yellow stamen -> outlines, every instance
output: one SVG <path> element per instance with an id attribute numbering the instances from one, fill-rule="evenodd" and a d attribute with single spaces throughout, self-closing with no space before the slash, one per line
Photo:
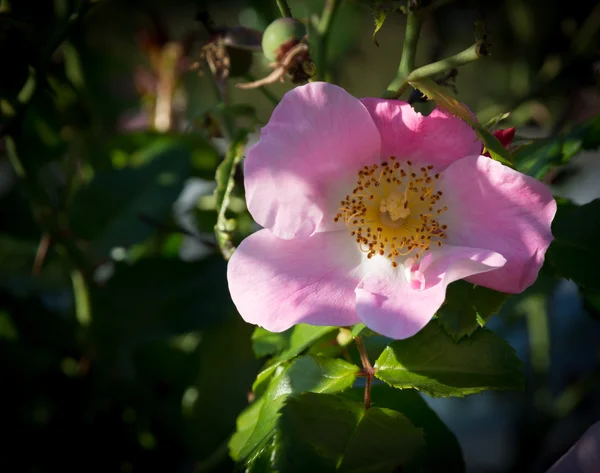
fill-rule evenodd
<path id="1" fill-rule="evenodd" d="M 403 169 L 403 165 L 392 157 L 380 165 L 365 166 L 358 171 L 357 184 L 350 195 L 346 195 L 334 220 L 336 222 L 342 219 L 359 245 L 360 250 L 370 259 L 375 256 L 383 256 L 390 261 L 393 267 L 397 267 L 399 258 L 411 257 L 417 259 L 433 245 L 442 246 L 442 242 L 446 237 L 447 226 L 439 223 L 436 217 L 447 211 L 447 207 L 438 205 L 443 193 L 435 190 L 435 182 L 440 178 L 439 174 L 429 175 L 434 166 L 422 167 L 415 172 L 410 161 L 406 162 L 407 170 Z"/>

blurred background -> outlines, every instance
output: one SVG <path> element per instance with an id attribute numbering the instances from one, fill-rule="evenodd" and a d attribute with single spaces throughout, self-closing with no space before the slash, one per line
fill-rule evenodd
<path id="1" fill-rule="evenodd" d="M 154 471 L 181 473 L 234 471 L 226 446 L 238 414 L 248 404 L 251 385 L 262 363 L 252 352 L 252 330 L 236 313 L 228 294 L 225 262 L 215 238 L 215 172 L 231 143 L 249 134 L 251 142 L 281 96 L 294 85 L 288 80 L 248 91 L 233 86 L 269 75 L 269 63 L 255 47 L 261 39 L 249 30 L 263 31 L 279 14 L 275 0 L 220 1 L 178 0 L 52 0 L 1 0 L 0 5 L 0 133 L 14 138 L 0 141 L 0 351 L 1 415 L 0 472 L 94 471 L 127 473 Z M 460 400 L 427 400 L 460 439 L 469 473 L 544 472 L 600 415 L 600 294 L 581 293 L 573 283 L 555 280 L 543 271 L 537 283 L 523 294 L 512 298 L 488 325 L 511 343 L 523 361 L 528 381 L 525 392 L 482 394 Z M 498 127 L 517 126 L 516 143 L 569 131 L 600 114 L 600 3 L 511 0 L 496 1 L 445 1 L 424 23 L 417 59 L 419 66 L 459 52 L 475 42 L 474 24 L 484 25 L 492 55 L 460 68 L 446 83 L 483 123 L 510 111 Z M 380 96 L 393 78 L 400 58 L 405 18 L 391 11 L 373 43 L 373 4 L 403 3 L 344 0 L 333 22 L 329 45 L 330 79 L 358 97 Z M 557 194 L 583 204 L 600 196 L 600 155 L 591 149 L 544 175 Z M 239 186 L 235 187 L 224 224 L 234 244 L 254 229 Z M 321 13 L 323 1 L 289 1 L 295 17 L 303 21 Z M 427 114 L 432 105 L 416 102 L 415 107 Z"/>

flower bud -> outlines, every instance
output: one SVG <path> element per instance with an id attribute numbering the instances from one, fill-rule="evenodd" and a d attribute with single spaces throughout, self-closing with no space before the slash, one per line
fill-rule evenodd
<path id="1" fill-rule="evenodd" d="M 263 33 L 262 44 L 263 53 L 269 61 L 276 61 L 281 59 L 285 53 L 299 42 L 305 36 L 305 28 L 302 23 L 292 18 L 284 17 L 276 20 L 269 25 Z"/>

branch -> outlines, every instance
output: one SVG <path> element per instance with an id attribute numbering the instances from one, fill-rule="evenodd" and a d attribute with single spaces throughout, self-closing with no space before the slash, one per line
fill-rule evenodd
<path id="1" fill-rule="evenodd" d="M 415 64 L 416 54 L 423 18 L 420 12 L 409 12 L 407 15 L 407 22 L 401 60 L 395 77 L 389 85 L 383 96 L 384 98 L 393 99 L 397 98 L 405 91 L 408 86 L 407 79 L 408 75 L 413 71 Z"/>
<path id="2" fill-rule="evenodd" d="M 489 55 L 486 43 L 478 42 L 463 51 L 457 54 L 433 63 L 420 67 L 409 73 L 406 79 L 406 83 L 416 81 L 439 74 L 451 69 L 467 64 L 476 60 L 483 56 Z"/>
<path id="3" fill-rule="evenodd" d="M 288 17 L 293 18 L 292 13 L 290 8 L 286 0 L 277 0 L 277 4 L 280 11 L 282 17 Z"/>
<path id="4" fill-rule="evenodd" d="M 316 71 L 315 80 L 324 80 L 326 76 L 327 64 L 327 50 L 329 39 L 330 29 L 340 4 L 340 0 L 326 0 L 321 17 L 315 28 L 315 32 L 317 39 L 316 43 L 315 60 Z"/>

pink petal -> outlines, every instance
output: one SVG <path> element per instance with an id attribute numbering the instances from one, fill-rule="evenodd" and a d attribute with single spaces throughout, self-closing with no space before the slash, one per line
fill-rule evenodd
<path id="1" fill-rule="evenodd" d="M 352 186 L 361 166 L 379 161 L 380 141 L 379 133 L 366 109 L 361 102 L 339 87 L 331 84 L 315 82 L 294 89 L 287 93 L 274 111 L 269 122 L 262 130 L 259 142 L 248 151 L 245 161 L 245 184 L 248 207 L 255 221 L 281 238 L 307 237 L 316 232 L 339 229 L 333 222 L 339 202 Z"/>
<path id="2" fill-rule="evenodd" d="M 394 155 L 400 159 L 433 165 L 438 169 L 443 169 L 455 161 L 469 155 L 479 155 L 483 145 L 478 141 L 475 132 L 463 121 L 442 109 L 436 108 L 430 115 L 426 116 L 416 112 L 409 104 L 401 101 L 369 98 L 361 100 L 371 114 L 382 136 L 381 155 L 384 159 Z"/>
<path id="3" fill-rule="evenodd" d="M 392 268 L 388 260 L 374 260 L 365 277 L 361 280 L 356 289 L 356 309 L 358 317 L 371 329 L 381 334 L 394 339 L 405 339 L 415 334 L 428 323 L 444 301 L 447 285 L 456 280 L 502 267 L 506 261 L 500 254 L 486 250 L 445 245 L 429 255 L 420 263 L 415 263 L 404 272 Z"/>
<path id="4" fill-rule="evenodd" d="M 309 238 L 285 240 L 276 237 L 269 230 L 263 229 L 246 238 L 236 250 L 228 265 L 228 279 L 231 296 L 240 314 L 247 322 L 265 327 L 268 331 L 279 332 L 299 323 L 343 326 L 358 323 L 354 306 L 354 289 L 360 278 L 357 272 L 362 256 L 356 244 L 347 231 L 318 233 Z"/>
<path id="5" fill-rule="evenodd" d="M 473 156 L 459 160 L 445 170 L 440 181 L 448 211 L 441 216 L 448 226 L 447 235 L 449 244 L 484 248 L 498 252 L 508 260 L 502 269 L 469 278 L 470 282 L 508 293 L 520 293 L 534 282 L 543 263 L 546 250 L 552 241 L 551 226 L 556 210 L 556 204 L 549 189 L 542 183 L 488 158 Z"/>

